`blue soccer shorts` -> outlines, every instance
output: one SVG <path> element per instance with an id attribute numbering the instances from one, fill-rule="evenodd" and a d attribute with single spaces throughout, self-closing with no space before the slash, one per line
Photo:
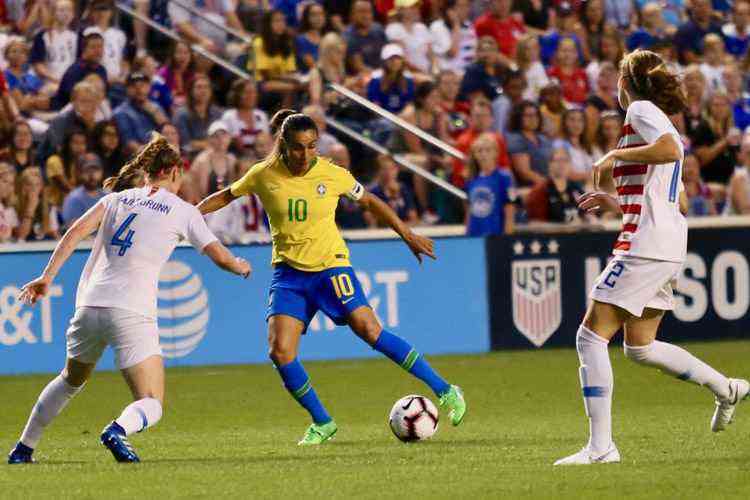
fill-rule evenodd
<path id="1" fill-rule="evenodd" d="M 266 320 L 275 315 L 287 315 L 300 320 L 307 326 L 317 311 L 321 311 L 337 325 L 345 325 L 350 314 L 359 307 L 369 305 L 361 285 L 352 267 L 337 267 L 318 272 L 309 272 L 301 271 L 284 264 L 277 264 L 275 268 L 270 288 Z"/>

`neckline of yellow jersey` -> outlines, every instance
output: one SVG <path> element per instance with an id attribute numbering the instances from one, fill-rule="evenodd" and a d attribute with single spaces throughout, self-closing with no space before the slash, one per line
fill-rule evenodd
<path id="1" fill-rule="evenodd" d="M 282 168 L 284 172 L 293 178 L 303 178 L 307 176 L 318 164 L 321 156 L 316 156 L 313 163 L 304 174 L 300 175 L 293 175 L 280 155 L 277 161 Z"/>

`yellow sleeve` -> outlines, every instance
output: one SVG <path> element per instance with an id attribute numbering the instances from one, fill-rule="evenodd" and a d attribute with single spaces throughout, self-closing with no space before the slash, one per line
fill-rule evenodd
<path id="1" fill-rule="evenodd" d="M 238 197 L 256 192 L 258 172 L 259 172 L 263 164 L 259 163 L 250 168 L 244 176 L 233 183 L 230 187 L 230 192 L 234 197 Z"/>
<path id="2" fill-rule="evenodd" d="M 255 79 L 261 81 L 262 77 L 261 71 L 268 71 L 273 69 L 273 62 L 271 57 L 265 52 L 262 39 L 259 36 L 254 39 L 253 44 L 255 59 Z"/>
<path id="3" fill-rule="evenodd" d="M 361 199 L 365 192 L 364 188 L 352 175 L 348 170 L 337 166 L 333 165 L 330 167 L 334 169 L 334 185 L 336 194 L 347 197 L 354 201 L 357 201 Z"/>

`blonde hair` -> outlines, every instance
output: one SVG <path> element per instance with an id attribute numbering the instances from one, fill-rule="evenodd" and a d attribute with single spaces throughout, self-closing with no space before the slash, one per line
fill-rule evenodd
<path id="1" fill-rule="evenodd" d="M 46 196 L 43 196 L 44 183 L 41 169 L 38 167 L 27 167 L 16 177 L 16 197 L 17 203 L 16 210 L 20 217 L 26 213 L 26 207 L 22 191 L 23 186 L 33 177 L 38 179 L 42 188 L 42 193 L 40 193 L 39 203 L 34 214 L 33 220 L 41 223 L 45 231 L 50 227 L 49 211 L 49 204 Z"/>
<path id="2" fill-rule="evenodd" d="M 734 125 L 733 113 L 731 107 L 731 100 L 725 92 L 717 91 L 712 93 L 708 99 L 708 105 L 704 107 L 703 118 L 706 123 L 713 132 L 715 134 L 720 137 L 724 137 L 727 133 Z M 711 101 L 716 98 L 723 98 L 727 103 L 729 110 L 726 117 L 721 121 L 711 114 Z"/>
<path id="3" fill-rule="evenodd" d="M 490 132 L 484 132 L 477 137 L 471 144 L 468 165 L 469 174 L 472 178 L 476 176 L 480 170 L 480 166 L 474 155 L 476 147 L 477 148 L 484 145 L 488 145 L 492 147 L 496 154 L 496 162 L 499 151 L 496 137 Z"/>
<path id="4" fill-rule="evenodd" d="M 152 132 L 151 140 L 127 163 L 121 168 L 117 175 L 104 180 L 104 188 L 116 192 L 138 186 L 146 176 L 153 178 L 157 177 L 166 170 L 180 164 L 181 160 L 179 152 L 158 132 Z"/>
<path id="5" fill-rule="evenodd" d="M 622 60 L 620 69 L 623 76 L 629 84 L 631 90 L 639 96 L 649 100 L 668 115 L 674 115 L 684 110 L 687 106 L 687 97 L 679 77 L 670 71 L 660 56 L 652 51 L 639 49 L 626 55 Z"/>

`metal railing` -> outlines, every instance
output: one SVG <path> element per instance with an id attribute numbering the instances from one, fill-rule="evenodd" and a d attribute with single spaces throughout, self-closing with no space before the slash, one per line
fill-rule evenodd
<path id="1" fill-rule="evenodd" d="M 468 199 L 465 192 L 410 161 L 401 155 L 394 155 L 384 147 L 331 118 L 327 117 L 326 122 L 333 128 L 379 154 L 384 154 L 392 157 L 397 164 L 424 178 L 438 187 L 463 200 Z M 179 34 L 143 16 L 121 3 L 117 3 L 116 7 L 122 12 L 143 23 L 150 28 L 175 41 L 185 41 Z M 190 44 L 191 50 L 206 58 L 242 79 L 248 80 L 252 79 L 251 75 L 231 63 L 226 61 L 196 44 Z M 403 122 L 409 130 L 421 136 L 426 136 L 429 142 L 444 145 L 459 154 L 462 160 L 463 155 L 458 151 L 401 119 L 378 107 L 385 113 L 396 117 L 394 123 Z M 377 106 L 366 100 L 364 101 L 371 106 Z M 346 93 L 352 92 L 345 88 Z M 358 98 L 362 99 L 358 95 L 354 94 Z M 198 15 L 202 15 L 199 11 Z"/>
<path id="2" fill-rule="evenodd" d="M 218 22 L 206 16 L 204 12 L 180 0 L 169 0 L 169 1 L 198 17 L 199 17 L 204 21 L 245 43 L 252 43 L 252 38 L 241 32 L 235 29 Z"/>

